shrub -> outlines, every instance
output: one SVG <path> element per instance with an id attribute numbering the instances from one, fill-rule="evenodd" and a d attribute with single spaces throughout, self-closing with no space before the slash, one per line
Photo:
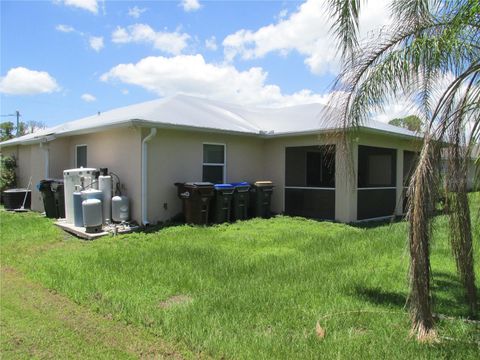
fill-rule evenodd
<path id="1" fill-rule="evenodd" d="M 16 186 L 16 175 L 15 170 L 16 166 L 16 159 L 12 156 L 1 156 L 0 161 L 0 191 L 2 192 L 6 189 L 11 188 Z"/>

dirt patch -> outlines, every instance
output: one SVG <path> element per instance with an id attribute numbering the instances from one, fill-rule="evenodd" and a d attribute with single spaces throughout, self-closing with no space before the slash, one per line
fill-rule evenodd
<path id="1" fill-rule="evenodd" d="M 17 272 L 14 268 L 6 266 L 2 266 L 4 267 L 1 267 L 1 271 L 7 273 L 15 273 Z"/>
<path id="2" fill-rule="evenodd" d="M 51 358 L 62 358 L 65 353 L 79 351 L 76 347 L 80 343 L 86 344 L 93 349 L 88 350 L 82 349 L 84 356 L 87 351 L 100 351 L 111 354 L 122 354 L 127 357 L 156 359 L 163 358 L 183 359 L 184 349 L 180 352 L 171 344 L 165 342 L 160 338 L 142 328 L 121 323 L 111 319 L 111 313 L 104 316 L 94 313 L 83 307 L 76 304 L 65 296 L 53 292 L 27 279 L 15 269 L 8 267 L 0 267 L 2 301 L 1 306 L 22 315 L 5 315 L 2 323 L 4 339 L 1 339 L 2 345 L 9 344 L 4 355 L 8 357 L 29 357 L 32 347 L 37 346 L 40 353 L 45 354 L 52 352 Z M 67 334 L 72 332 L 76 334 L 74 341 L 67 337 L 62 337 L 63 332 Z M 185 302 L 188 297 L 182 296 L 172 301 L 172 303 Z M 43 342 L 36 329 L 42 327 L 42 337 L 50 339 Z M 187 357 L 193 357 L 186 350 Z"/>
<path id="3" fill-rule="evenodd" d="M 174 306 L 186 304 L 190 303 L 193 299 L 189 296 L 188 295 L 178 294 L 180 295 L 175 295 L 159 303 L 159 307 L 163 309 L 167 309 L 172 307 Z"/>

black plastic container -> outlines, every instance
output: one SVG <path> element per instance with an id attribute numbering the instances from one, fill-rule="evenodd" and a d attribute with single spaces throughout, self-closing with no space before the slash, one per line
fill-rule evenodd
<path id="1" fill-rule="evenodd" d="M 3 191 L 3 196 L 4 206 L 6 210 L 13 210 L 21 208 L 25 200 L 24 209 L 31 209 L 31 190 L 23 189 L 10 189 Z M 27 195 L 26 200 L 25 195 Z"/>

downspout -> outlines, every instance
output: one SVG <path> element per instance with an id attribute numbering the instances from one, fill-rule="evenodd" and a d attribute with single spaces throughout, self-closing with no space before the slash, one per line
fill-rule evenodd
<path id="1" fill-rule="evenodd" d="M 40 143 L 40 148 L 44 150 L 44 178 L 47 179 L 49 178 L 49 149 L 48 142 L 45 138 L 45 141 Z"/>
<path id="2" fill-rule="evenodd" d="M 149 225 L 148 218 L 148 209 L 147 198 L 148 188 L 147 190 L 148 183 L 147 179 L 148 173 L 148 147 L 147 143 L 155 136 L 157 132 L 157 128 L 151 128 L 149 134 L 142 141 L 141 167 L 142 186 L 141 189 L 142 214 L 142 224 L 145 226 Z"/>

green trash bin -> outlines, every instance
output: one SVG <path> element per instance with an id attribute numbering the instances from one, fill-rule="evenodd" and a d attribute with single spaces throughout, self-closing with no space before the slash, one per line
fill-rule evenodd
<path id="1" fill-rule="evenodd" d="M 215 191 L 214 194 L 215 194 L 211 204 L 212 208 L 210 212 L 210 218 L 212 222 L 218 224 L 226 222 L 230 220 L 231 210 L 231 204 L 233 195 L 235 188 L 230 184 L 215 184 L 214 187 Z"/>
<path id="2" fill-rule="evenodd" d="M 248 182 L 239 182 L 235 183 L 231 183 L 235 189 L 233 196 L 232 207 L 232 221 L 242 220 L 246 220 L 248 217 L 249 197 L 250 197 L 249 193 L 250 185 Z"/>
<path id="3" fill-rule="evenodd" d="M 43 201 L 46 217 L 51 218 L 57 218 L 58 216 L 57 206 L 56 206 L 54 193 L 52 191 L 51 184 L 56 181 L 52 179 L 45 179 L 40 181 L 38 185 L 38 189 L 41 193 Z"/>
<path id="4" fill-rule="evenodd" d="M 258 181 L 253 184 L 250 191 L 251 193 L 251 205 L 252 215 L 255 217 L 269 218 L 271 215 L 270 207 L 271 205 L 271 198 L 273 191 L 274 187 L 272 181 Z"/>
<path id="5" fill-rule="evenodd" d="M 204 225 L 208 224 L 210 201 L 214 194 L 214 187 L 212 183 L 206 182 L 189 182 L 185 183 L 176 183 L 178 196 L 183 202 L 183 209 L 186 222 L 190 224 Z"/>

